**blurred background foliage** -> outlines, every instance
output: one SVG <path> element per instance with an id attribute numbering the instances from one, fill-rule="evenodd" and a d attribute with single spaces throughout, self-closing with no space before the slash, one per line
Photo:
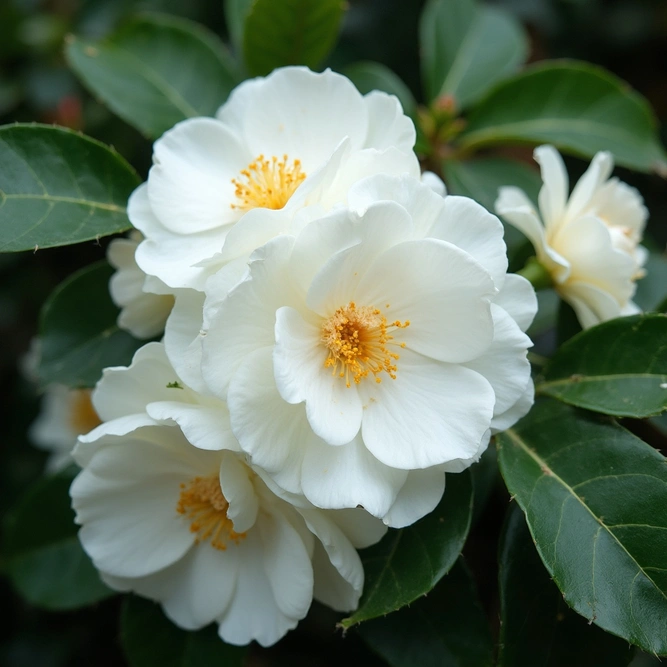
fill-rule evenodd
<path id="1" fill-rule="evenodd" d="M 151 143 L 87 93 L 64 62 L 63 45 L 68 33 L 93 40 L 106 36 L 127 17 L 147 9 L 185 17 L 201 23 L 230 42 L 221 0 L 0 0 L 0 125 L 17 121 L 54 123 L 76 129 L 115 147 L 145 178 L 150 165 Z M 521 20 L 530 34 L 530 61 L 564 57 L 581 59 L 607 68 L 645 96 L 657 114 L 665 142 L 667 122 L 667 2 L 663 0 L 499 0 L 493 4 L 502 6 Z M 4 392 L 0 410 L 5 427 L 0 468 L 0 511 L 3 515 L 24 488 L 42 474 L 46 454 L 29 446 L 25 433 L 38 411 L 38 398 L 19 366 L 37 329 L 39 309 L 52 289 L 75 270 L 105 257 L 106 241 L 29 253 L 0 255 L 0 375 Z M 103 601 L 92 614 L 87 611 L 51 613 L 33 608 L 21 600 L 3 577 L 0 588 L 7 619 L 0 629 L 0 664 L 9 667 L 58 667 L 124 665 L 124 659 L 118 645 L 118 599 Z M 361 59 L 384 63 L 406 83 L 418 101 L 423 103 L 419 73 L 418 22 L 424 0 L 348 0 L 338 43 L 325 64 L 339 71 Z M 307 620 L 271 651 L 253 650 L 248 665 L 340 665 L 345 661 L 372 666 L 383 664 L 352 630 L 343 640 L 339 632 L 332 632 L 337 616 L 316 605 Z M 506 491 L 497 485 L 463 552 L 475 574 L 488 619 L 497 632 L 496 558 L 498 531 L 507 503 Z M 667 187 L 660 177 L 618 169 L 619 177 L 641 190 L 650 212 L 646 245 L 662 253 L 667 242 Z M 566 160 L 573 180 L 586 168 L 583 160 Z M 531 164 L 531 149 L 511 148 L 512 156 Z M 645 667 L 655 663 L 650 656 L 637 655 L 632 666 Z M 549 349 L 549 334 L 538 342 L 537 352 Z"/>

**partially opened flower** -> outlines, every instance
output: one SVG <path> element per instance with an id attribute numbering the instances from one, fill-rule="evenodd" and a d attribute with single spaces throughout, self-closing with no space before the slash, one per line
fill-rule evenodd
<path id="1" fill-rule="evenodd" d="M 196 629 L 215 622 L 224 641 L 240 645 L 255 640 L 264 645 L 274 644 L 306 614 L 314 597 L 340 611 L 355 609 L 363 586 L 363 568 L 354 548 L 375 543 L 386 529 L 364 511 L 324 512 L 264 481 L 262 471 L 247 464 L 228 428 L 225 404 L 199 396 L 182 383 L 169 365 L 162 346 L 154 342 L 138 351 L 130 368 L 108 369 L 96 390 L 95 402 L 102 414 L 114 417 L 80 440 L 74 454 L 82 469 L 70 488 L 82 543 L 107 584 L 117 590 L 132 591 L 160 602 L 168 616 L 181 628 Z"/>
<path id="2" fill-rule="evenodd" d="M 242 448 L 287 491 L 304 494 L 315 505 L 328 508 L 361 507 L 393 526 L 408 525 L 434 508 L 443 493 L 445 470 L 458 471 L 476 461 L 487 446 L 491 428 L 504 428 L 526 412 L 532 401 L 532 386 L 526 352 L 531 343 L 522 330 L 530 323 L 536 307 L 533 290 L 523 278 L 506 276 L 507 262 L 500 221 L 469 198 L 440 196 L 415 179 L 372 176 L 350 190 L 350 209 L 339 209 L 306 225 L 298 236 L 280 236 L 253 253 L 247 277 L 227 294 L 223 275 L 219 290 L 214 276 L 207 285 L 202 372 L 210 391 L 228 402 L 232 428 Z"/>
<path id="3" fill-rule="evenodd" d="M 643 275 L 642 267 L 646 258 L 646 251 L 640 244 L 648 213 L 638 192 L 616 178 L 610 178 L 613 167 L 613 158 L 609 152 L 599 152 L 568 198 L 568 176 L 561 157 L 551 145 L 536 148 L 534 155 L 541 167 L 543 184 L 539 197 L 539 213 L 522 190 L 514 187 L 502 187 L 496 205 L 496 211 L 525 234 L 534 246 L 539 261 L 549 273 L 560 296 L 572 306 L 583 327 L 589 327 L 606 320 L 634 313 L 639 310 L 632 300 L 636 288 L 635 281 Z"/>
<path id="4" fill-rule="evenodd" d="M 193 118 L 180 123 L 154 143 L 154 163 L 147 181 L 130 198 L 129 215 L 132 222 L 147 237 L 138 250 L 137 261 L 143 270 L 175 288 L 203 289 L 206 278 L 219 267 L 241 256 L 243 263 L 253 249 L 289 228 L 294 216 L 306 206 L 317 206 L 326 210 L 345 200 L 349 185 L 369 174 L 382 173 L 419 175 L 419 165 L 412 149 L 416 135 L 412 121 L 404 115 L 397 98 L 375 91 L 363 97 L 348 79 L 328 70 L 320 75 L 300 66 L 278 69 L 265 78 L 249 79 L 238 86 L 214 118 Z"/>
<path id="5" fill-rule="evenodd" d="M 77 389 L 58 384 L 47 386 L 41 400 L 40 412 L 28 430 L 28 437 L 36 446 L 51 453 L 45 467 L 47 472 L 57 472 L 73 462 L 72 451 L 79 435 L 85 434 L 100 424 L 100 419 L 91 402 L 91 393 L 89 389 Z"/>
<path id="6" fill-rule="evenodd" d="M 143 237 L 136 229 L 126 238 L 113 239 L 107 250 L 107 260 L 117 270 L 110 279 L 109 288 L 113 302 L 121 309 L 117 322 L 119 327 L 128 331 L 138 338 L 151 338 L 160 334 L 164 331 L 165 324 L 174 304 L 174 297 L 171 290 L 158 279 L 148 275 L 138 267 L 135 257 L 136 251 Z"/>

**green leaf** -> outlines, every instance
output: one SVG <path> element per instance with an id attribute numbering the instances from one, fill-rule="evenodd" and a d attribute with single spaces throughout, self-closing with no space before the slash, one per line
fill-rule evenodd
<path id="1" fill-rule="evenodd" d="M 213 624 L 198 632 L 189 632 L 179 629 L 166 618 L 157 604 L 139 597 L 129 596 L 124 599 L 121 615 L 121 642 L 130 667 L 206 667 L 210 666 L 229 667 L 241 667 L 244 663 L 247 652 L 247 647 L 230 646 L 221 640 Z"/>
<path id="2" fill-rule="evenodd" d="M 538 171 L 526 164 L 505 158 L 483 158 L 467 161 L 446 160 L 443 164 L 443 173 L 449 193 L 469 197 L 477 201 L 493 214 L 499 188 L 503 186 L 515 186 L 521 188 L 532 201 L 536 202 L 542 182 Z M 527 243 L 526 237 L 513 226 L 504 222 L 505 240 L 510 253 L 516 252 Z"/>
<path id="3" fill-rule="evenodd" d="M 471 466 L 471 473 L 474 493 L 473 500 L 473 508 L 472 525 L 474 526 L 482 515 L 489 500 L 499 480 L 499 476 L 497 460 L 497 453 L 494 444 L 491 443 L 480 459 L 475 465 Z"/>
<path id="4" fill-rule="evenodd" d="M 487 667 L 493 665 L 493 643 L 485 615 L 477 599 L 474 582 L 463 562 L 459 559 L 448 574 L 444 577 L 428 596 L 421 598 L 412 605 L 380 619 L 375 619 L 361 625 L 359 632 L 368 645 L 392 667 Z"/>
<path id="5" fill-rule="evenodd" d="M 55 476 L 42 479 L 26 491 L 6 517 L 4 534 L 7 560 L 6 569 L 12 582 L 24 598 L 32 604 L 49 609 L 60 610 L 72 609 L 88 605 L 114 594 L 101 581 L 97 572 L 79 542 L 73 512 L 70 505 L 69 488 L 73 476 L 69 470 Z"/>
<path id="6" fill-rule="evenodd" d="M 272 0 L 255 0 L 245 21 L 245 30 L 243 42 L 246 66 L 252 75 L 266 75 L 275 68 L 288 65 L 305 65 L 315 70 L 333 47 L 337 38 L 344 7 L 342 0 L 283 0 L 279 2 Z"/>
<path id="7" fill-rule="evenodd" d="M 340 623 L 345 629 L 363 621 L 390 613 L 410 603 L 430 591 L 452 566 L 463 548 L 471 524 L 473 493 L 470 472 L 466 471 L 458 474 L 447 474 L 445 495 L 433 512 L 411 526 L 398 530 L 390 530 L 379 543 L 360 552 L 365 572 L 364 592 L 358 610 Z"/>
<path id="8" fill-rule="evenodd" d="M 430 0 L 423 12 L 420 23 L 420 42 L 422 53 L 422 74 L 428 101 L 443 95 L 451 95 L 455 100 L 458 108 L 465 108 L 480 98 L 497 82 L 512 74 L 526 59 L 528 52 L 528 42 L 521 25 L 509 14 L 498 8 L 479 4 L 473 0 Z"/>
<path id="9" fill-rule="evenodd" d="M 592 665 L 603 665 L 607 667 L 625 667 L 633 657 L 633 650 L 626 642 L 589 624 L 566 605 L 558 589 L 545 570 L 533 543 L 522 511 L 514 502 L 508 513 L 501 538 L 499 558 L 500 610 L 500 634 L 498 667 L 588 667 Z"/>
<path id="10" fill-rule="evenodd" d="M 118 310 L 111 300 L 108 290 L 108 282 L 114 270 L 103 261 L 78 271 L 57 287 L 43 307 L 40 320 L 40 358 L 38 374 L 42 384 L 57 383 L 73 387 L 92 387 L 99 380 L 103 368 L 110 366 L 129 365 L 134 352 L 143 344 L 117 326 L 116 321 Z"/>
<path id="11" fill-rule="evenodd" d="M 213 34 L 199 25 L 183 19 L 157 14 L 147 14 L 135 18 L 109 37 L 99 42 L 90 42 L 74 37 L 69 38 L 66 48 L 66 55 L 70 65 L 86 86 L 116 114 L 148 137 L 157 137 L 180 121 L 192 117 L 213 115 L 239 81 L 235 65 L 222 42 Z"/>
<path id="12" fill-rule="evenodd" d="M 252 5 L 253 0 L 225 0 L 224 7 L 225 17 L 230 39 L 236 55 L 242 56 L 243 51 L 243 38 L 245 26 L 245 21 Z"/>
<path id="13" fill-rule="evenodd" d="M 655 117 L 646 100 L 619 79 L 601 68 L 585 63 L 573 61 L 550 61 L 527 68 L 516 76 L 498 85 L 470 114 L 467 127 L 459 138 L 460 149 L 471 151 L 490 145 L 512 143 L 551 143 L 562 150 L 584 157 L 592 157 L 597 151 L 608 150 L 614 154 L 617 163 L 634 169 L 664 173 L 667 168 L 666 156 L 657 136 Z"/>
<path id="14" fill-rule="evenodd" d="M 517 426 L 498 435 L 499 464 L 508 489 L 525 512 L 529 528 L 543 562 L 570 606 L 587 619 L 604 629 L 656 654 L 667 654 L 667 493 L 667 460 L 654 449 L 606 417 L 574 408 L 544 397 Z"/>
<path id="15" fill-rule="evenodd" d="M 406 114 L 412 116 L 416 113 L 416 102 L 410 90 L 402 80 L 389 68 L 379 63 L 368 61 L 361 61 L 346 67 L 343 72 L 355 85 L 363 95 L 374 90 L 379 90 L 397 96 Z"/>
<path id="16" fill-rule="evenodd" d="M 644 268 L 647 274 L 637 282 L 637 290 L 633 299 L 642 310 L 664 312 L 667 299 L 667 255 L 655 252 L 650 252 Z"/>
<path id="17" fill-rule="evenodd" d="M 17 124 L 0 126 L 0 252 L 13 252 L 73 244 L 126 230 L 130 227 L 126 212 L 127 199 L 139 182 L 139 178 L 131 167 L 112 149 L 94 140 L 64 128 L 33 124 Z"/>
<path id="18" fill-rule="evenodd" d="M 614 319 L 579 333 L 562 346 L 545 369 L 543 382 L 536 387 L 538 393 L 549 395 L 572 405 L 612 415 L 640 418 L 659 414 L 667 408 L 667 315 L 650 314 Z"/>

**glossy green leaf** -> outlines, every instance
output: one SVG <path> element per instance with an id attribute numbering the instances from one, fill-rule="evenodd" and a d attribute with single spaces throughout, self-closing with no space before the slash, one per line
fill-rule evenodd
<path id="1" fill-rule="evenodd" d="M 117 327 L 116 321 L 118 310 L 111 300 L 108 290 L 108 282 L 114 270 L 105 262 L 99 262 L 77 272 L 64 281 L 53 293 L 43 307 L 40 326 L 40 360 L 38 368 L 38 375 L 42 384 L 57 383 L 75 387 L 92 387 L 99 380 L 103 367 L 129 364 L 134 353 L 143 343 Z"/>
<path id="2" fill-rule="evenodd" d="M 0 252 L 10 252 L 74 244 L 119 232 L 131 227 L 126 212 L 127 199 L 140 180 L 132 168 L 112 149 L 96 141 L 68 129 L 34 124 L 0 126 Z"/>
<path id="3" fill-rule="evenodd" d="M 566 605 L 557 587 L 551 580 L 541 561 L 533 543 L 523 513 L 514 502 L 508 513 L 501 539 L 499 559 L 499 577 L 501 610 L 498 667 L 589 667 L 597 664 L 606 667 L 625 667 L 632 658 L 633 650 L 626 642 L 590 624 Z"/>
<path id="4" fill-rule="evenodd" d="M 449 193 L 470 197 L 493 213 L 499 189 L 503 186 L 514 186 L 524 190 L 531 200 L 537 202 L 537 198 L 542 182 L 537 170 L 523 163 L 504 158 L 484 158 L 467 161 L 448 160 L 443 163 L 443 173 Z M 527 243 L 526 237 L 513 226 L 503 221 L 505 229 L 505 241 L 511 253 Z"/>
<path id="5" fill-rule="evenodd" d="M 416 111 L 416 102 L 410 90 L 402 80 L 387 67 L 379 63 L 368 61 L 353 63 L 345 68 L 343 72 L 355 85 L 362 94 L 366 94 L 374 90 L 379 90 L 394 95 L 399 99 L 404 111 L 408 115 L 413 116 Z"/>
<path id="6" fill-rule="evenodd" d="M 121 616 L 121 643 L 130 667 L 206 667 L 210 666 L 229 667 L 240 667 L 244 664 L 247 651 L 247 647 L 230 646 L 221 640 L 213 624 L 198 632 L 189 632 L 179 629 L 166 618 L 157 604 L 139 597 L 129 596 L 124 601 Z"/>
<path id="7" fill-rule="evenodd" d="M 101 581 L 97 572 L 89 558 L 83 550 L 77 536 L 78 528 L 74 522 L 74 514 L 70 505 L 69 488 L 73 476 L 69 470 L 55 476 L 42 479 L 27 491 L 6 517 L 4 536 L 7 560 L 6 569 L 13 584 L 24 598 L 32 604 L 49 609 L 73 609 L 91 604 L 114 594 Z"/>
<path id="8" fill-rule="evenodd" d="M 542 398 L 517 426 L 498 435 L 499 464 L 508 489 L 525 512 L 529 528 L 543 562 L 570 606 L 587 619 L 604 629 L 656 654 L 667 654 L 667 460 L 654 449 L 606 417 L 571 407 L 549 398 Z"/>
<path id="9" fill-rule="evenodd" d="M 315 70 L 335 45 L 344 9 L 343 0 L 283 0 L 279 2 L 272 0 L 254 0 L 245 22 L 245 30 L 243 43 L 246 66 L 252 75 L 266 75 L 275 68 L 288 65 L 305 65 Z"/>
<path id="10" fill-rule="evenodd" d="M 511 15 L 500 9 L 478 3 L 473 0 L 429 0 L 422 14 L 420 25 L 420 42 L 422 53 L 422 74 L 428 101 L 443 95 L 450 95 L 455 99 L 458 108 L 465 108 L 482 96 L 497 82 L 513 73 L 526 59 L 528 52 L 528 42 L 522 27 Z"/>
<path id="11" fill-rule="evenodd" d="M 452 566 L 463 548 L 471 524 L 473 493 L 470 472 L 466 471 L 458 474 L 447 474 L 446 479 L 446 489 L 442 500 L 433 512 L 411 526 L 398 530 L 390 530 L 379 543 L 360 552 L 365 572 L 364 592 L 358 609 L 352 615 L 341 622 L 342 627 L 348 628 L 363 621 L 390 613 L 410 603 L 430 591 Z"/>
<path id="12" fill-rule="evenodd" d="M 642 310 L 647 311 L 652 311 L 665 312 L 665 305 L 667 301 L 667 255 L 663 253 L 650 252 L 644 268 L 646 272 L 645 276 L 637 282 L 637 290 L 633 299 Z"/>
<path id="13" fill-rule="evenodd" d="M 157 137 L 181 120 L 198 116 L 212 116 L 238 82 L 236 67 L 219 38 L 199 25 L 183 19 L 156 14 L 148 14 L 137 17 L 106 39 L 93 43 L 74 37 L 69 39 L 66 48 L 67 61 L 87 87 L 115 113 L 148 137 Z"/>
<path id="14" fill-rule="evenodd" d="M 544 371 L 544 381 L 537 386 L 538 393 L 548 395 L 570 404 L 607 414 L 640 418 L 658 414 L 667 408 L 667 316 L 659 314 L 647 314 L 615 319 L 579 333 L 560 348 Z"/>
<path id="15" fill-rule="evenodd" d="M 656 120 L 646 100 L 620 80 L 601 68 L 578 61 L 552 61 L 527 68 L 521 73 L 497 86 L 470 114 L 467 127 L 459 139 L 460 148 L 473 151 L 489 145 L 519 142 L 533 144 L 550 143 L 567 152 L 590 158 L 598 151 L 607 150 L 612 152 L 618 164 L 640 170 L 664 173 L 667 169 L 666 155 L 658 139 Z"/>
<path id="16" fill-rule="evenodd" d="M 371 620 L 361 625 L 358 631 L 370 647 L 393 667 L 490 667 L 493 663 L 493 644 L 487 620 L 476 595 L 474 582 L 464 563 L 460 559 L 427 597 L 421 598 L 413 604 L 383 618 Z"/>
<path id="17" fill-rule="evenodd" d="M 253 0 L 225 0 L 224 5 L 225 17 L 231 42 L 235 51 L 235 55 L 243 55 L 243 40 L 245 25 L 245 21 L 252 5 Z"/>

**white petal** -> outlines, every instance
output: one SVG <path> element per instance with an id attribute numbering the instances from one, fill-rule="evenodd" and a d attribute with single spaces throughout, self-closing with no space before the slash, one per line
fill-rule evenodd
<path id="1" fill-rule="evenodd" d="M 77 476 L 70 491 L 78 523 L 83 524 L 78 537 L 98 569 L 120 577 L 138 577 L 153 573 L 172 564 L 182 557 L 193 542 L 189 527 L 175 512 L 184 475 L 178 467 L 169 474 L 164 472 L 159 476 L 148 477 L 146 469 L 152 457 L 146 459 L 145 446 L 132 451 L 127 447 L 107 448 L 97 452 L 90 465 Z M 98 468 L 106 477 L 94 474 Z"/>
<path id="2" fill-rule="evenodd" d="M 437 194 L 443 197 L 447 195 L 447 190 L 444 182 L 434 173 L 430 171 L 426 171 L 422 173 L 421 182 L 426 185 Z"/>
<path id="3" fill-rule="evenodd" d="M 527 359 L 527 349 L 533 345 L 531 339 L 523 333 L 517 324 L 508 314 L 505 310 L 494 304 L 492 310 L 494 322 L 494 339 L 489 349 L 482 355 L 476 359 L 465 364 L 469 368 L 484 376 L 490 383 L 495 393 L 494 415 L 498 415 L 504 412 L 514 405 L 524 391 L 530 376 L 530 364 Z"/>
<path id="4" fill-rule="evenodd" d="M 401 357 L 396 380 L 384 380 L 381 384 L 360 383 L 360 392 L 364 398 L 365 409 L 362 424 L 362 436 L 367 447 L 377 458 L 389 466 L 408 470 L 433 466 L 458 458 L 475 456 L 482 435 L 489 427 L 495 400 L 493 390 L 487 380 L 477 373 L 461 366 L 435 362 L 406 350 Z"/>
<path id="5" fill-rule="evenodd" d="M 308 175 L 332 154 L 343 137 L 348 136 L 355 150 L 364 147 L 368 124 L 368 114 L 363 98 L 347 78 L 329 71 L 317 75 L 304 67 L 290 67 L 276 70 L 267 77 L 245 81 L 234 90 L 226 103 L 218 112 L 217 117 L 243 138 L 254 157 L 260 154 L 280 156 L 287 154 L 289 160 L 300 159 Z"/>
<path id="6" fill-rule="evenodd" d="M 569 187 L 568 175 L 560 155 L 554 147 L 549 145 L 538 146 L 534 151 L 533 156 L 540 166 L 543 184 L 538 197 L 540 210 L 547 230 L 555 229 L 561 222 L 565 212 Z"/>
<path id="7" fill-rule="evenodd" d="M 388 322 L 410 322 L 409 326 L 392 333 L 398 343 L 405 342 L 408 348 L 441 361 L 454 362 L 466 361 L 480 355 L 491 343 L 493 332 L 489 301 L 496 293 L 492 280 L 488 273 L 466 253 L 449 243 L 432 239 L 401 243 L 389 249 L 378 258 L 363 276 L 355 293 L 351 295 L 356 304 L 372 306 L 381 309 Z"/>
<path id="8" fill-rule="evenodd" d="M 259 508 L 259 501 L 253 485 L 248 476 L 250 469 L 243 465 L 235 454 L 225 454 L 220 467 L 220 484 L 223 495 L 229 504 L 227 516 L 234 524 L 234 531 L 238 533 L 245 533 L 254 526 Z"/>
<path id="9" fill-rule="evenodd" d="M 534 289 L 528 280 L 517 274 L 508 274 L 501 290 L 494 300 L 495 304 L 503 308 L 516 322 L 522 331 L 526 331 L 532 322 L 537 312 L 537 298 Z"/>
<path id="10" fill-rule="evenodd" d="M 243 450 L 251 455 L 253 463 L 270 473 L 277 483 L 291 493 L 301 493 L 301 466 L 304 452 L 317 438 L 307 422 L 304 405 L 291 405 L 285 402 L 277 391 L 273 374 L 271 348 L 266 348 L 250 354 L 246 357 L 236 373 L 230 386 L 228 401 L 232 428 Z"/>
<path id="11" fill-rule="evenodd" d="M 133 225 L 142 231 L 147 238 L 142 241 L 137 249 L 135 258 L 138 265 L 148 276 L 157 276 L 163 283 L 171 288 L 191 288 L 201 290 L 208 275 L 205 269 L 195 266 L 201 261 L 213 255 L 223 247 L 228 227 L 223 227 L 187 236 L 187 243 L 184 243 L 183 235 L 175 233 L 164 227 L 156 217 L 148 199 L 147 184 L 142 184 L 131 195 L 128 204 L 128 216 Z"/>
<path id="12" fill-rule="evenodd" d="M 578 319 L 583 328 L 588 328 L 607 320 L 613 319 L 621 315 L 621 306 L 609 293 L 595 286 L 582 282 L 570 281 L 559 293 L 574 309 Z"/>
<path id="13" fill-rule="evenodd" d="M 202 372 L 209 391 L 224 400 L 232 376 L 245 357 L 252 352 L 267 346 L 272 346 L 274 342 L 275 313 L 280 306 L 298 304 L 300 300 L 287 272 L 293 240 L 289 237 L 277 237 L 256 252 L 250 267 L 250 274 L 225 297 L 220 301 L 220 294 L 208 291 L 204 312 L 204 326 L 206 333 L 202 345 Z M 207 283 L 207 290 L 211 290 L 211 283 Z"/>
<path id="14" fill-rule="evenodd" d="M 371 515 L 364 510 L 360 509 L 346 509 L 327 512 L 327 517 L 337 525 L 346 537 L 352 544 L 357 549 L 368 547 L 378 542 L 387 532 L 387 528 L 384 523 Z"/>
<path id="15" fill-rule="evenodd" d="M 479 461 L 481 457 L 488 447 L 492 433 L 491 428 L 488 428 L 485 432 L 479 442 L 476 451 L 473 456 L 451 460 L 441 466 L 445 473 L 458 473 L 462 472 L 468 468 L 473 464 Z"/>
<path id="16" fill-rule="evenodd" d="M 511 427 L 529 412 L 534 402 L 534 386 L 532 378 L 529 378 L 528 383 L 523 393 L 516 403 L 503 413 L 494 416 L 491 423 L 491 429 L 493 433 L 500 432 Z"/>
<path id="17" fill-rule="evenodd" d="M 568 202 L 565 214 L 568 221 L 574 220 L 588 209 L 597 191 L 609 177 L 613 169 L 613 157 L 611 153 L 607 151 L 602 151 L 597 153 L 594 157 L 585 173 L 581 177 L 573 189 Z"/>
<path id="18" fill-rule="evenodd" d="M 310 223 L 297 238 L 292 259 L 294 279 L 305 285 L 310 284 L 307 299 L 308 307 L 321 315 L 331 315 L 338 307 L 346 305 L 354 298 L 354 291 L 366 269 L 378 255 L 395 244 L 411 236 L 411 224 L 410 217 L 403 207 L 391 202 L 377 202 L 368 207 L 361 216 L 348 212 L 335 213 L 321 220 Z"/>
<path id="19" fill-rule="evenodd" d="M 251 531 L 239 546 L 239 567 L 236 588 L 230 604 L 219 620 L 219 635 L 225 642 L 235 645 L 245 645 L 255 640 L 263 646 L 269 646 L 273 644 L 297 625 L 299 619 L 286 616 L 278 607 L 264 569 L 263 545 L 258 531 Z"/>
<path id="20" fill-rule="evenodd" d="M 327 350 L 320 341 L 321 330 L 304 320 L 295 309 L 284 307 L 277 310 L 275 330 L 276 343 L 273 353 L 273 360 L 276 385 L 283 399 L 292 404 L 305 402 L 307 418 L 314 432 L 331 445 L 340 445 L 350 442 L 359 431 L 362 415 L 362 406 L 355 386 L 348 387 L 343 379 L 326 367 Z"/>
<path id="21" fill-rule="evenodd" d="M 369 120 L 368 131 L 365 144 L 378 149 L 393 147 L 407 153 L 411 153 L 415 143 L 416 135 L 414 124 L 410 118 L 405 115 L 398 99 L 394 96 L 375 90 L 364 96 L 363 100 L 366 106 Z"/>
<path id="22" fill-rule="evenodd" d="M 189 630 L 194 630 L 204 627 L 218 618 L 226 611 L 235 590 L 240 554 L 237 545 L 231 545 L 224 551 L 216 549 L 207 543 L 193 545 L 184 557 L 168 568 L 144 578 L 122 580 L 125 590 L 132 590 L 144 596 L 162 603 L 166 615 L 179 627 Z"/>
<path id="23" fill-rule="evenodd" d="M 147 407 L 147 413 L 154 419 L 160 421 L 170 420 L 178 425 L 189 442 L 196 447 L 205 450 L 229 450 L 236 451 L 240 448 L 231 430 L 228 411 L 226 405 L 220 401 L 215 405 L 202 405 L 169 401 L 150 403 Z"/>
<path id="24" fill-rule="evenodd" d="M 389 511 L 406 479 L 407 475 L 406 471 L 390 468 L 379 461 L 367 450 L 361 438 L 357 437 L 350 443 L 336 447 L 322 443 L 312 443 L 305 452 L 302 470 L 302 486 L 304 494 L 318 508 L 335 509 L 362 507 L 373 516 L 381 518 Z"/>
<path id="25" fill-rule="evenodd" d="M 173 400 L 175 392 L 184 390 L 170 388 L 179 378 L 171 366 L 166 356 L 163 345 L 159 343 L 148 343 L 136 352 L 129 367 L 107 367 L 93 394 L 93 404 L 97 412 L 104 421 L 109 421 L 120 417 L 143 412 L 148 403 L 161 400 Z"/>
<path id="26" fill-rule="evenodd" d="M 239 176 L 241 170 L 248 166 L 257 155 L 249 151 L 231 130 L 215 119 L 201 117 L 182 121 L 156 141 L 154 148 L 154 165 L 149 172 L 148 183 L 148 195 L 153 213 L 169 231 L 187 236 L 225 226 L 235 222 L 240 216 L 239 211 L 231 207 L 236 200 L 232 179 Z"/>
<path id="27" fill-rule="evenodd" d="M 202 326 L 202 313 L 205 296 L 200 292 L 193 290 L 179 290 L 176 294 L 175 303 L 166 325 L 164 339 L 165 351 L 178 376 L 190 387 L 200 393 L 209 393 L 201 375 L 201 344 L 200 333 Z"/>
<path id="28" fill-rule="evenodd" d="M 393 528 L 400 528 L 410 525 L 432 511 L 441 500 L 445 487 L 445 473 L 438 467 L 421 470 L 412 470 L 408 472 L 407 478 L 390 510 L 383 518 L 384 523 Z"/>
<path id="29" fill-rule="evenodd" d="M 257 524 L 262 539 L 264 566 L 276 603 L 281 612 L 291 618 L 304 618 L 311 604 L 313 592 L 313 573 L 309 555 L 299 534 L 279 512 L 275 512 L 270 518 L 264 513 Z"/>
<path id="30" fill-rule="evenodd" d="M 331 519 L 333 514 L 315 510 L 305 510 L 301 512 L 308 527 L 318 538 L 313 559 L 314 577 L 314 597 L 320 601 L 338 611 L 350 611 L 356 608 L 360 596 L 363 589 L 364 573 L 360 558 L 352 545 L 335 523 Z"/>

